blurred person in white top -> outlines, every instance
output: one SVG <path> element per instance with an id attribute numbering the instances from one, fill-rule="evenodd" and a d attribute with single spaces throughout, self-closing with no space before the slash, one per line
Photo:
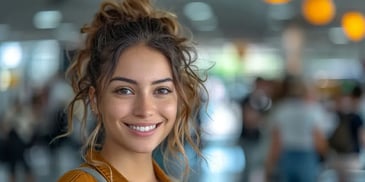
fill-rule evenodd
<path id="1" fill-rule="evenodd" d="M 316 114 L 313 113 L 313 109 L 308 102 L 308 89 L 302 79 L 296 76 L 292 76 L 288 75 L 284 80 L 283 85 L 284 97 L 273 108 L 273 116 L 269 119 L 272 123 L 271 140 L 266 163 L 266 173 L 271 182 L 274 174 L 275 179 L 281 182 L 316 182 L 318 177 L 318 172 L 320 168 L 319 155 L 325 155 L 327 148 L 327 143 L 320 125 L 321 118 Z"/>

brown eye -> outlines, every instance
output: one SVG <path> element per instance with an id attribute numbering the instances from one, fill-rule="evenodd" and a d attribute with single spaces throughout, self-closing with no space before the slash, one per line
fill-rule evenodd
<path id="1" fill-rule="evenodd" d="M 155 94 L 160 95 L 166 95 L 172 92 L 170 89 L 166 88 L 158 88 L 155 92 Z"/>
<path id="2" fill-rule="evenodd" d="M 120 89 L 116 89 L 115 92 L 116 93 L 119 95 L 133 95 L 134 93 L 132 89 L 128 88 L 118 88 Z"/>

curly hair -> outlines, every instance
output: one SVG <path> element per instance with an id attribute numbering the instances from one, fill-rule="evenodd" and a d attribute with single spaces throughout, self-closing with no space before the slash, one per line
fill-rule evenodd
<path id="1" fill-rule="evenodd" d="M 206 89 L 203 84 L 205 80 L 200 76 L 198 67 L 194 63 L 197 58 L 195 49 L 191 40 L 187 38 L 175 15 L 169 12 L 158 10 L 153 8 L 149 0 L 127 0 L 123 1 L 106 1 L 102 3 L 99 10 L 96 14 L 91 23 L 86 25 L 81 29 L 81 33 L 85 34 L 85 46 L 79 49 L 72 63 L 68 69 L 66 75 L 70 82 L 75 93 L 74 97 L 67 107 L 68 121 L 68 130 L 63 136 L 69 135 L 72 131 L 72 124 L 80 102 L 83 109 L 81 120 L 81 126 L 82 132 L 87 138 L 83 148 L 83 152 L 90 150 L 103 143 L 98 143 L 100 137 L 103 132 L 103 125 L 99 117 L 97 118 L 96 125 L 88 136 L 87 134 L 86 125 L 89 120 L 88 109 L 90 105 L 89 90 L 91 87 L 95 88 L 97 102 L 100 98 L 99 94 L 105 89 L 107 81 L 110 79 L 115 70 L 119 57 L 127 48 L 141 43 L 158 51 L 164 55 L 169 61 L 173 76 L 174 84 L 177 90 L 178 98 L 178 109 L 177 120 L 171 132 L 164 141 L 165 146 L 164 155 L 171 156 L 182 159 L 184 163 L 184 176 L 188 175 L 189 163 L 187 155 L 184 149 L 185 144 L 189 144 L 196 152 L 200 157 L 199 136 L 197 126 L 195 121 L 199 110 L 202 104 L 201 96 L 207 93 Z"/>

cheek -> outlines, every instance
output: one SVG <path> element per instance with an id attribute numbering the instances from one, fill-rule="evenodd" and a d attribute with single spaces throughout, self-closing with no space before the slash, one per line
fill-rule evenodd
<path id="1" fill-rule="evenodd" d="M 168 104 L 170 105 L 166 105 L 163 110 L 163 111 L 169 118 L 169 120 L 173 120 L 171 121 L 175 122 L 177 114 L 177 104 Z"/>
<path id="2" fill-rule="evenodd" d="M 160 103 L 159 108 L 161 113 L 163 113 L 168 120 L 173 123 L 176 121 L 176 120 L 178 109 L 177 99 L 175 98 L 167 100 L 164 102 Z"/>
<path id="3" fill-rule="evenodd" d="M 128 108 L 130 108 L 125 106 L 127 106 L 125 103 L 117 102 L 115 100 L 109 99 L 111 100 L 104 100 L 104 103 L 103 101 L 100 109 L 104 119 L 109 120 L 113 120 L 117 119 L 121 117 L 126 113 L 128 112 Z"/>

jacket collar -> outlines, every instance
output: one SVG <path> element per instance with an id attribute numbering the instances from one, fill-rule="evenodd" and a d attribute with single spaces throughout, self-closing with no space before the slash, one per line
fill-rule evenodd
<path id="1" fill-rule="evenodd" d="M 86 161 L 88 161 L 82 165 L 85 166 L 89 166 L 94 168 L 98 170 L 107 180 L 107 181 L 120 182 L 128 182 L 128 180 L 120 173 L 109 163 L 102 156 L 99 151 L 93 150 L 91 150 L 87 152 L 86 157 Z M 153 165 L 154 171 L 157 177 L 160 182 L 170 182 L 171 180 L 169 176 L 162 170 L 156 162 L 157 161 L 153 161 Z"/>

